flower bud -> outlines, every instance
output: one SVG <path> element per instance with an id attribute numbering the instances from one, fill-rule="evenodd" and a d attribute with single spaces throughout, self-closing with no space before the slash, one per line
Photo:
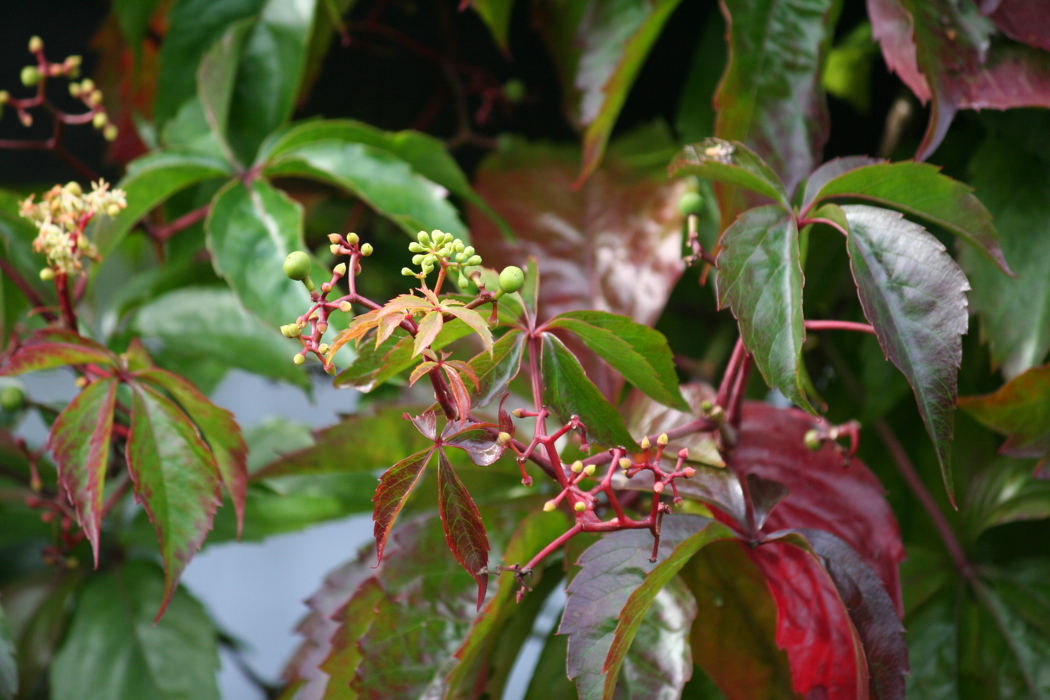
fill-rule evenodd
<path id="1" fill-rule="evenodd" d="M 578 474 L 583 471 L 583 465 L 582 461 L 578 460 L 573 462 L 570 468 L 572 472 Z"/>
<path id="2" fill-rule="evenodd" d="M 101 129 L 108 124 L 108 118 L 107 114 L 103 111 L 99 111 L 93 116 L 92 121 L 92 125 L 97 129 Z"/>
<path id="3" fill-rule="evenodd" d="M 808 430 L 804 436 L 804 443 L 807 448 L 812 451 L 820 450 L 823 442 L 817 430 Z"/>
<path id="4" fill-rule="evenodd" d="M 297 354 L 293 356 L 293 363 L 296 365 L 304 365 L 306 357 L 302 354 Z"/>
<path id="5" fill-rule="evenodd" d="M 327 237 L 331 244 L 340 244 L 342 240 L 340 234 L 336 233 L 330 233 Z"/>
<path id="6" fill-rule="evenodd" d="M 331 291 L 332 287 L 331 283 L 327 282 L 323 282 L 321 286 L 321 291 L 323 294 L 327 294 Z"/>
<path id="7" fill-rule="evenodd" d="M 417 254 L 412 257 L 411 262 L 414 265 L 420 265 L 426 257 L 421 254 Z"/>
<path id="8" fill-rule="evenodd" d="M 333 273 L 338 276 L 341 277 L 345 275 L 347 271 L 346 263 L 340 263 L 333 268 Z"/>
<path id="9" fill-rule="evenodd" d="M 323 355 L 328 353 L 330 347 L 328 343 L 323 343 L 318 346 L 318 352 Z"/>
<path id="10" fill-rule="evenodd" d="M 102 91 L 96 89 L 89 94 L 87 100 L 92 106 L 97 106 L 101 104 L 103 99 Z"/>
<path id="11" fill-rule="evenodd" d="M 657 440 L 657 444 L 661 446 L 666 446 L 669 441 L 668 435 L 665 433 L 661 433 Z"/>
<path id="12" fill-rule="evenodd" d="M 75 98 L 80 97 L 81 93 L 81 89 L 79 83 L 71 82 L 68 87 L 70 95 Z"/>
<path id="13" fill-rule="evenodd" d="M 118 135 L 118 128 L 113 124 L 108 124 L 103 130 L 103 137 L 107 142 L 111 142 L 115 141 Z"/>
<path id="14" fill-rule="evenodd" d="M 582 501 L 577 501 L 573 507 L 577 513 L 581 513 L 587 510 L 587 504 Z"/>
<path id="15" fill-rule="evenodd" d="M 346 313 L 350 313 L 352 310 L 352 304 L 348 301 L 340 301 L 338 307 L 341 312 Z"/>
<path id="16" fill-rule="evenodd" d="M 468 266 L 477 266 L 482 264 L 482 258 L 478 255 L 473 255 L 462 264 Z"/>
<path id="17" fill-rule="evenodd" d="M 689 452 L 688 448 L 682 448 L 678 453 L 678 457 L 682 459 L 688 459 L 689 453 Z"/>
<path id="18" fill-rule="evenodd" d="M 513 437 L 508 433 L 502 430 L 498 435 L 499 442 L 505 445 L 510 443 Z"/>
<path id="19" fill-rule="evenodd" d="M 333 255 L 337 255 L 341 253 L 340 252 L 341 246 L 338 244 L 333 244 L 331 245 L 330 246 L 330 250 Z"/>
<path id="20" fill-rule="evenodd" d="M 430 236 L 424 231 L 420 231 L 417 235 L 418 244 L 426 248 L 428 248 L 431 244 Z"/>
<path id="21" fill-rule="evenodd" d="M 641 441 L 640 445 L 643 450 L 648 450 L 651 446 L 648 436 L 644 436 Z"/>
<path id="22" fill-rule="evenodd" d="M 70 181 L 63 187 L 64 191 L 73 196 L 78 197 L 82 195 L 83 191 L 80 185 L 77 181 Z"/>
<path id="23" fill-rule="evenodd" d="M 41 280 L 46 282 L 54 279 L 55 275 L 54 271 L 51 267 L 46 267 L 41 269 L 39 275 Z"/>
<path id="24" fill-rule="evenodd" d="M 618 463 L 621 469 L 625 470 L 629 469 L 632 465 L 632 461 L 625 457 L 620 459 Z"/>
<path id="25" fill-rule="evenodd" d="M 371 256 L 373 252 L 373 248 L 371 244 L 367 243 L 361 245 L 360 250 L 362 256 L 366 257 Z"/>
<path id="26" fill-rule="evenodd" d="M 41 76 L 37 67 L 32 65 L 23 67 L 20 76 L 21 82 L 27 87 L 32 87 L 38 84 Z"/>
<path id="27" fill-rule="evenodd" d="M 523 417 L 523 409 L 519 408 L 516 408 L 511 412 L 513 416 L 517 417 L 519 419 Z"/>
<path id="28" fill-rule="evenodd" d="M 413 253 L 423 253 L 426 249 L 419 244 L 415 242 L 411 242 L 408 247 L 409 251 Z"/>
<path id="29" fill-rule="evenodd" d="M 358 234 L 351 232 L 346 235 L 346 240 L 348 244 L 352 246 L 357 244 L 360 240 Z"/>
<path id="30" fill-rule="evenodd" d="M 403 267 L 401 271 L 401 275 L 408 277 L 413 277 L 417 274 L 413 270 L 407 267 Z"/>
<path id="31" fill-rule="evenodd" d="M 42 39 L 38 36 L 33 35 L 29 40 L 28 44 L 28 48 L 31 53 L 36 53 L 43 50 L 44 45 Z"/>
<path id="32" fill-rule="evenodd" d="M 595 474 L 596 470 L 596 465 L 591 464 L 584 467 L 583 471 L 586 476 L 591 477 Z"/>
<path id="33" fill-rule="evenodd" d="M 283 335 L 288 338 L 297 338 L 300 334 L 300 330 L 297 324 L 287 324 L 280 327 L 280 329 Z"/>
<path id="34" fill-rule="evenodd" d="M 82 376 L 78 376 L 74 382 L 77 387 L 82 389 L 86 387 L 89 382 L 87 377 Z"/>
<path id="35" fill-rule="evenodd" d="M 654 493 L 659 494 L 663 492 L 665 486 L 663 482 L 658 481 L 654 483 L 653 488 Z"/>
<path id="36" fill-rule="evenodd" d="M 317 329 L 321 334 L 327 332 L 329 325 L 326 321 L 322 321 L 317 324 Z"/>
<path id="37" fill-rule="evenodd" d="M 686 478 L 691 478 L 695 475 L 696 471 L 693 467 L 686 467 L 683 469 L 683 473 Z"/>
<path id="38" fill-rule="evenodd" d="M 557 507 L 557 503 L 553 500 L 548 500 L 543 507 L 544 512 L 550 512 L 554 511 Z"/>
<path id="39" fill-rule="evenodd" d="M 95 90 L 95 85 L 92 79 L 86 79 L 81 82 L 81 90 L 83 94 L 89 94 Z"/>

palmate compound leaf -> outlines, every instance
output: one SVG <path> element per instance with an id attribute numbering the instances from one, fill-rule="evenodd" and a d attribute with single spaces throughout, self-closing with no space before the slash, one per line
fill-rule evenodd
<path id="1" fill-rule="evenodd" d="M 628 317 L 599 311 L 573 311 L 558 315 L 548 323 L 548 328 L 563 328 L 572 332 L 591 350 L 600 356 L 636 387 L 651 397 L 667 405 L 680 410 L 689 410 L 689 406 L 682 397 L 679 388 L 672 354 L 664 336 L 654 329 L 637 323 Z"/>
<path id="2" fill-rule="evenodd" d="M 13 376 L 33 371 L 45 370 L 67 365 L 92 364 L 114 367 L 120 363 L 114 354 L 101 345 L 76 333 L 64 330 L 46 329 L 36 332 L 17 349 L 0 367 L 0 376 Z"/>
<path id="3" fill-rule="evenodd" d="M 716 138 L 708 138 L 701 142 L 684 147 L 676 156 L 669 169 L 672 175 L 691 174 L 710 179 L 723 184 L 738 186 L 771 199 L 788 209 L 789 203 L 787 192 L 779 177 L 759 155 L 740 142 Z"/>
<path id="4" fill-rule="evenodd" d="M 382 563 L 384 549 L 395 521 L 413 489 L 418 483 L 436 448 L 430 447 L 401 460 L 384 472 L 373 498 L 374 504 L 373 518 L 377 560 Z"/>
<path id="5" fill-rule="evenodd" d="M 248 478 L 247 467 L 248 450 L 239 426 L 230 412 L 215 405 L 189 382 L 177 375 L 162 369 L 153 368 L 136 371 L 134 376 L 138 379 L 159 387 L 173 396 L 183 410 L 191 419 L 206 442 L 216 462 L 222 482 L 230 496 L 236 514 L 238 538 L 242 532 Z"/>
<path id="6" fill-rule="evenodd" d="M 603 675 L 618 625 L 617 620 L 634 591 L 644 582 L 655 566 L 648 561 L 652 553 L 652 535 L 646 530 L 623 530 L 606 534 L 580 556 L 576 564 L 579 568 L 567 590 L 568 596 L 558 633 L 569 636 L 567 663 L 568 676 L 575 681 L 580 698 L 604 698 L 606 679 Z M 663 518 L 658 562 L 666 560 L 675 548 L 688 538 L 713 524 L 709 519 L 687 515 L 674 515 Z M 677 630 L 668 630 L 668 638 L 657 648 L 642 650 L 647 658 L 659 659 L 661 652 L 671 648 L 680 648 L 674 638 L 688 636 L 692 619 L 682 621 Z M 692 660 L 686 651 L 658 662 L 678 671 L 669 674 L 683 685 L 691 673 Z M 667 690 L 677 696 L 681 688 Z"/>
<path id="7" fill-rule="evenodd" d="M 110 464 L 111 440 L 118 383 L 113 377 L 91 383 L 73 399 L 59 415 L 52 427 L 47 445 L 56 463 L 60 483 L 74 506 L 79 521 L 92 548 L 96 567 L 98 563 L 103 500 L 106 474 Z"/>
<path id="8" fill-rule="evenodd" d="M 806 396 L 802 380 L 801 350 L 805 338 L 802 303 L 803 274 L 800 259 L 797 224 L 794 215 L 779 205 L 767 205 L 745 211 L 722 235 L 722 249 L 718 257 L 717 293 L 720 307 L 729 306 L 740 325 L 742 341 L 770 386 L 779 390 L 794 403 L 815 414 Z"/>
<path id="9" fill-rule="evenodd" d="M 438 505 L 447 544 L 458 562 L 474 579 L 478 585 L 477 609 L 480 610 L 485 597 L 488 583 L 488 554 L 490 547 L 484 525 L 477 507 L 460 479 L 446 457 L 443 451 L 439 449 L 438 482 Z"/>
<path id="10" fill-rule="evenodd" d="M 965 275 L 940 242 L 920 226 L 905 219 L 898 212 L 862 205 L 845 205 L 840 208 L 848 224 L 847 244 L 851 267 L 864 315 L 873 326 L 884 354 L 907 378 L 913 389 L 921 415 L 934 445 L 949 498 L 954 502 L 950 455 L 957 393 L 957 374 L 961 361 L 962 341 L 968 322 L 966 291 L 970 289 Z"/>
<path id="11" fill-rule="evenodd" d="M 126 454 L 136 497 L 143 505 L 157 533 L 165 575 L 164 593 L 157 619 L 161 617 L 174 592 L 182 572 L 200 546 L 211 527 L 216 510 L 221 503 L 220 476 L 215 458 L 191 421 L 174 403 L 148 384 L 132 384 L 131 423 Z"/>
<path id="12" fill-rule="evenodd" d="M 495 399 L 504 395 L 510 382 L 519 373 L 526 339 L 525 333 L 518 329 L 512 329 L 494 343 L 492 353 L 481 353 L 470 360 L 470 365 L 478 382 L 478 386 L 471 404 L 477 408 L 483 408 Z"/>

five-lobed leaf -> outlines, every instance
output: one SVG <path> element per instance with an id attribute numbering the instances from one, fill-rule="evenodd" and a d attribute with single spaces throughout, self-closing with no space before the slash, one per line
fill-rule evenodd
<path id="1" fill-rule="evenodd" d="M 803 275 L 800 259 L 797 224 L 794 216 L 778 205 L 767 205 L 745 211 L 722 235 L 722 250 L 718 257 L 717 294 L 720 307 L 730 307 L 740 326 L 742 341 L 770 386 L 779 390 L 794 403 L 810 412 L 814 412 L 807 398 L 802 379 L 802 347 L 805 337 L 802 303 Z"/>
<path id="2" fill-rule="evenodd" d="M 0 376 L 12 376 L 34 371 L 45 370 L 67 365 L 96 364 L 113 367 L 118 365 L 117 357 L 107 349 L 91 340 L 71 331 L 50 329 L 44 329 L 37 332 L 22 344 L 0 367 Z"/>
<path id="3" fill-rule="evenodd" d="M 438 505 L 447 544 L 456 559 L 478 584 L 477 608 L 479 612 L 485 598 L 488 582 L 488 553 L 490 548 L 486 532 L 478 508 L 443 452 L 439 448 L 438 481 Z"/>

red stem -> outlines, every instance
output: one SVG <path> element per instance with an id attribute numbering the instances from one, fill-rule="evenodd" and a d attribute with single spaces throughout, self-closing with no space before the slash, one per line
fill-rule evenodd
<path id="1" fill-rule="evenodd" d="M 874 327 L 868 324 L 844 321 L 826 320 L 807 320 L 804 323 L 806 329 L 815 331 L 830 330 L 836 330 L 853 331 L 867 333 L 874 335 L 876 334 Z"/>
<path id="2" fill-rule="evenodd" d="M 156 227 L 149 231 L 151 237 L 158 242 L 165 242 L 177 233 L 191 226 L 206 217 L 210 213 L 211 207 L 210 203 L 191 211 L 177 218 L 173 221 L 163 226 Z"/>

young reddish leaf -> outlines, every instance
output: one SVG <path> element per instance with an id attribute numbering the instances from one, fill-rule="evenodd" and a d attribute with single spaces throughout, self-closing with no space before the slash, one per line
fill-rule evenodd
<path id="1" fill-rule="evenodd" d="M 431 310 L 424 315 L 422 319 L 418 322 L 417 333 L 413 347 L 413 356 L 417 356 L 426 348 L 431 344 L 441 330 L 443 323 L 443 312 L 436 310 Z"/>
<path id="2" fill-rule="evenodd" d="M 477 507 L 442 450 L 438 450 L 439 454 L 438 481 L 438 492 L 439 510 L 448 546 L 461 566 L 474 578 L 478 587 L 477 608 L 480 612 L 488 584 L 488 553 L 490 548 L 484 525 Z"/>
<path id="3" fill-rule="evenodd" d="M 414 340 L 402 329 L 396 329 L 392 335 L 377 348 L 370 344 L 360 345 L 357 350 L 357 355 L 352 364 L 335 378 L 334 385 L 341 388 L 353 388 L 365 394 L 416 364 L 412 353 L 414 348 Z M 470 334 L 472 330 L 465 324 L 456 319 L 443 324 L 443 328 L 431 345 L 431 349 L 438 350 L 457 340 Z M 327 357 L 331 362 L 334 357 L 335 350 L 330 350 Z"/>
<path id="4" fill-rule="evenodd" d="M 579 569 L 567 590 L 568 596 L 558 632 L 569 636 L 567 663 L 568 676 L 575 681 L 581 698 L 603 698 L 604 670 L 609 652 L 616 635 L 617 619 L 631 595 L 645 580 L 655 566 L 649 562 L 653 544 L 652 534 L 645 530 L 622 530 L 606 534 L 582 554 L 576 564 Z M 680 543 L 710 523 L 709 519 L 688 515 L 664 516 L 661 529 L 661 542 L 656 561 L 664 561 Z M 676 664 L 684 663 L 691 669 L 691 659 L 665 659 Z M 651 655 L 660 655 L 666 649 L 656 648 L 643 651 Z"/>
<path id="5" fill-rule="evenodd" d="M 0 367 L 0 376 L 12 376 L 34 371 L 45 370 L 67 365 L 92 364 L 115 367 L 119 365 L 117 356 L 104 347 L 93 341 L 70 331 L 49 329 L 36 332 L 17 349 Z"/>
<path id="6" fill-rule="evenodd" d="M 724 541 L 713 543 L 696 554 L 682 570 L 681 576 L 695 596 L 698 609 L 690 640 L 694 661 L 714 680 L 728 700 L 783 700 L 795 697 L 789 663 L 786 653 L 776 645 L 777 609 L 764 575 L 750 559 L 744 547 L 737 542 Z"/>
<path id="7" fill-rule="evenodd" d="M 848 156 L 827 161 L 817 168 L 807 179 L 801 206 L 802 211 L 807 211 L 814 202 L 818 194 L 825 185 L 842 175 L 862 167 L 884 162 L 867 156 Z"/>
<path id="8" fill-rule="evenodd" d="M 473 405 L 478 408 L 483 408 L 498 396 L 504 395 L 511 380 L 519 374 L 526 337 L 519 329 L 512 329 L 494 343 L 492 354 L 482 353 L 474 357 L 470 362 L 471 367 L 477 380 L 477 390 L 473 400 Z"/>
<path id="9" fill-rule="evenodd" d="M 735 540 L 737 536 L 727 527 L 715 521 L 697 522 L 698 530 L 680 542 L 645 578 L 644 582 L 632 592 L 618 616 L 618 622 L 602 670 L 605 676 L 602 698 L 613 699 L 620 667 L 646 614 L 659 593 L 695 554 L 707 545 L 720 540 Z"/>
<path id="10" fill-rule="evenodd" d="M 248 450 L 240 428 L 230 412 L 213 404 L 208 398 L 182 377 L 162 369 L 149 369 L 136 372 L 135 377 L 159 387 L 171 394 L 194 423 L 208 445 L 218 467 L 222 482 L 229 494 L 237 516 L 237 532 L 239 537 L 242 531 L 248 478 L 247 469 Z"/>
<path id="11" fill-rule="evenodd" d="M 786 208 L 789 206 L 787 192 L 778 175 L 754 152 L 740 142 L 708 137 L 700 143 L 686 146 L 677 155 L 669 167 L 670 172 L 674 175 L 690 174 L 711 179 L 717 182 L 741 187 L 774 200 Z"/>
<path id="12" fill-rule="evenodd" d="M 1050 52 L 1050 18 L 1041 0 L 997 0 L 995 10 L 987 15 L 1004 34 L 1015 40 Z"/>
<path id="13" fill-rule="evenodd" d="M 630 88 L 664 25 L 681 0 L 622 0 L 616 3 L 591 3 L 583 13 L 575 37 L 574 48 L 580 52 L 572 87 L 581 92 L 578 98 L 578 123 L 585 128 L 583 139 L 583 161 L 577 186 L 583 183 L 598 167 L 614 124 Z"/>
<path id="14" fill-rule="evenodd" d="M 833 534 L 859 553 L 879 576 L 899 611 L 903 609 L 898 567 L 905 554 L 898 525 L 877 478 L 860 460 L 853 458 L 846 466 L 841 448 L 827 443 L 818 451 L 811 451 L 804 444 L 805 433 L 818 426 L 811 417 L 798 410 L 781 410 L 764 403 L 744 402 L 738 447 L 729 460 L 729 467 L 743 478 L 750 474 L 781 483 L 791 492 L 768 516 L 764 532 L 801 528 L 819 529 Z"/>
<path id="15" fill-rule="evenodd" d="M 438 366 L 438 363 L 434 361 L 424 361 L 417 366 L 411 373 L 407 385 L 412 386 L 423 376 Z"/>
<path id="16" fill-rule="evenodd" d="M 941 142 L 958 109 L 1004 109 L 1023 106 L 1047 106 L 1050 102 L 1050 57 L 1044 52 L 1008 42 L 991 42 L 994 27 L 988 19 L 981 16 L 975 3 L 946 0 L 868 0 L 868 11 L 873 27 L 873 35 L 880 43 L 887 66 L 900 77 L 923 103 L 931 101 L 930 121 L 916 157 L 921 160 L 929 156 Z"/>
<path id="17" fill-rule="evenodd" d="M 634 385 L 648 395 L 664 404 L 684 411 L 690 409 L 680 392 L 672 354 L 663 334 L 649 327 L 637 323 L 627 317 L 599 311 L 573 311 L 560 314 L 548 323 L 548 328 L 563 328 L 572 332 L 591 350 L 600 356 Z"/>
<path id="18" fill-rule="evenodd" d="M 455 368 L 446 364 L 443 369 L 447 379 L 458 414 L 462 417 L 469 416 L 471 411 L 470 393 L 458 372 Z"/>
<path id="19" fill-rule="evenodd" d="M 502 455 L 506 448 L 504 444 L 495 438 L 488 430 L 498 427 L 491 423 L 479 423 L 468 420 L 461 421 L 449 421 L 442 432 L 442 444 L 451 447 L 457 447 L 466 451 L 475 465 L 482 466 L 488 466 L 495 463 Z"/>
<path id="20" fill-rule="evenodd" d="M 601 394 L 597 388 L 588 378 L 578 360 L 557 337 L 548 333 L 543 335 L 543 352 L 541 360 L 541 370 L 544 386 L 543 399 L 544 405 L 550 408 L 561 421 L 568 422 L 575 414 L 585 426 L 588 439 L 609 447 L 623 446 L 633 450 L 639 449 L 616 410 Z"/>
<path id="21" fill-rule="evenodd" d="M 1050 450 L 1050 364 L 1031 369 L 1016 377 L 992 394 L 972 397 L 959 397 L 958 405 L 987 427 L 1009 437 L 1000 449 L 1001 453 L 1017 457 L 1041 457 Z"/>
<path id="22" fill-rule="evenodd" d="M 118 382 L 112 377 L 90 384 L 68 404 L 55 421 L 50 431 L 47 446 L 55 460 L 59 480 L 75 509 L 77 517 L 92 548 L 97 568 L 105 480 L 111 449 L 111 439 Z"/>
<path id="23" fill-rule="evenodd" d="M 473 368 L 469 363 L 459 360 L 449 360 L 444 363 L 445 367 L 453 369 L 460 375 L 465 377 L 473 386 L 476 392 L 480 389 L 479 380 Z M 464 381 L 464 385 L 467 383 Z"/>
<path id="24" fill-rule="evenodd" d="M 384 549 L 391 530 L 398 515 L 404 506 L 411 492 L 417 484 L 436 448 L 432 447 L 416 453 L 400 461 L 384 472 L 373 498 L 375 504 L 373 514 L 375 542 L 378 562 L 382 562 Z"/>
<path id="25" fill-rule="evenodd" d="M 903 373 L 913 388 L 920 412 L 934 445 L 949 498 L 954 502 L 950 459 L 954 412 L 957 395 L 957 374 L 961 361 L 961 335 L 966 332 L 968 322 L 966 292 L 969 288 L 965 275 L 938 240 L 918 225 L 906 220 L 897 212 L 861 205 L 847 205 L 842 207 L 849 224 L 848 248 L 852 272 L 865 316 L 874 327 L 883 352 Z"/>
<path id="26" fill-rule="evenodd" d="M 862 644 L 845 607 L 831 579 L 815 556 L 791 543 L 773 541 L 748 551 L 749 555 L 765 575 L 778 609 L 776 643 L 789 655 L 794 691 L 805 698 L 868 698 L 869 681 L 867 664 Z"/>
<path id="27" fill-rule="evenodd" d="M 436 412 L 432 410 L 428 410 L 417 416 L 412 416 L 406 412 L 403 414 L 403 418 L 410 421 L 416 428 L 419 432 L 433 442 L 437 442 L 437 435 L 436 426 L 437 416 Z"/>
<path id="28" fill-rule="evenodd" d="M 905 696 L 905 678 L 908 673 L 908 652 L 904 637 L 905 630 L 898 613 L 877 575 L 855 551 L 835 536 L 820 530 L 805 529 L 798 532 L 804 537 L 803 546 L 812 550 L 829 575 L 850 617 L 863 645 L 870 677 L 871 696 L 880 700 L 902 700 Z"/>
<path id="29" fill-rule="evenodd" d="M 215 512 L 221 503 L 220 478 L 215 459 L 193 424 L 179 408 L 155 389 L 145 384 L 133 384 L 131 423 L 127 447 L 127 459 L 136 497 L 143 505 L 157 533 L 165 572 L 165 587 L 163 601 L 157 614 L 157 620 L 161 617 L 174 592 L 182 572 L 200 546 L 212 524 Z"/>
<path id="30" fill-rule="evenodd" d="M 141 370 L 152 369 L 154 364 L 140 338 L 136 335 L 130 342 L 126 351 L 123 356 L 128 370 L 134 372 Z"/>
<path id="31" fill-rule="evenodd" d="M 747 210 L 722 234 L 716 282 L 719 307 L 730 307 L 740 326 L 742 340 L 770 387 L 778 389 L 795 404 L 814 414 L 803 387 L 801 352 L 805 336 L 802 301 L 803 277 L 795 216 L 778 205 L 769 205 Z"/>
<path id="32" fill-rule="evenodd" d="M 1045 197 L 1050 188 L 1050 164 L 1004 137 L 993 136 L 986 139 L 971 159 L 969 173 L 982 201 L 989 209 L 1001 236 L 1005 256 L 1010 260 L 1016 277 L 1007 277 L 986 260 L 967 247 L 959 251 L 958 259 L 973 287 L 969 300 L 981 323 L 981 336 L 989 345 L 993 368 L 999 366 L 1005 378 L 1010 379 L 1031 367 L 1041 364 L 1050 350 L 1050 277 L 1047 273 L 1046 261 L 1050 259 L 1050 198 Z M 1045 132 L 1044 121 L 1037 133 Z"/>
<path id="33" fill-rule="evenodd" d="M 825 54 L 830 47 L 837 10 L 831 0 L 812 0 L 803 4 L 787 4 L 773 0 L 748 0 L 721 6 L 728 25 L 729 59 L 715 98 L 716 117 L 715 135 L 722 139 L 745 142 L 766 161 L 779 176 L 789 197 L 819 160 L 828 135 L 829 121 L 822 81 Z M 742 210 L 740 197 L 727 188 L 719 188 L 719 200 L 722 210 L 723 230 Z"/>
<path id="34" fill-rule="evenodd" d="M 456 306 L 449 305 L 442 307 L 446 312 L 466 323 L 478 336 L 481 340 L 484 348 L 491 355 L 493 351 L 493 338 L 486 319 L 477 311 Z"/>
<path id="35" fill-rule="evenodd" d="M 1000 238 L 989 212 L 973 193 L 973 188 L 940 173 L 940 167 L 918 162 L 899 162 L 895 163 L 876 163 L 851 169 L 824 183 L 814 197 L 813 204 L 826 200 L 862 200 L 895 209 L 938 226 L 967 241 L 1003 271 L 1011 273 L 1000 246 Z"/>

